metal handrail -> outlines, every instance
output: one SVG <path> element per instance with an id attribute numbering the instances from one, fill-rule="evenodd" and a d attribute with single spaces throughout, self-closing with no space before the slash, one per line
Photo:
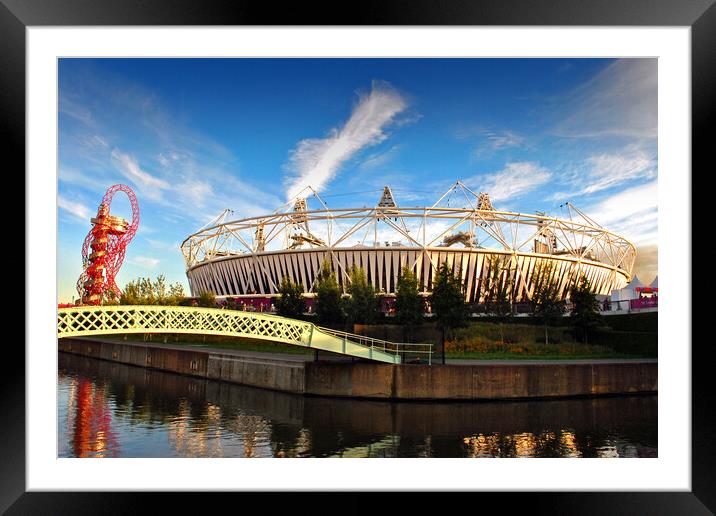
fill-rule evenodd
<path id="1" fill-rule="evenodd" d="M 599 312 L 609 314 L 619 312 L 627 313 L 658 309 L 658 297 L 652 301 L 642 301 L 637 299 L 617 300 L 608 300 L 606 307 L 602 301 L 599 306 Z M 641 302 L 644 306 L 638 306 Z"/>

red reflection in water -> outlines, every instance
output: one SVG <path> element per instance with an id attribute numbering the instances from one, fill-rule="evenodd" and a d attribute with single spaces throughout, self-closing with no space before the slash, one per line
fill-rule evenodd
<path id="1" fill-rule="evenodd" d="M 100 387 L 94 384 L 89 380 L 80 378 L 70 390 L 68 426 L 71 434 L 72 449 L 76 457 L 114 457 L 118 455 L 117 439 L 112 429 L 112 416 L 104 387 Z"/>

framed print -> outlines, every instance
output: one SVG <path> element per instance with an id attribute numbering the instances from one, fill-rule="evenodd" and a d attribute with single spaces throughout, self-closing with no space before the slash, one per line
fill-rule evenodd
<path id="1" fill-rule="evenodd" d="M 2 508 L 13 514 L 131 509 L 133 491 L 340 491 L 359 504 L 367 493 L 383 491 L 430 492 L 515 492 L 539 512 L 711 513 L 714 509 L 712 387 L 708 382 L 709 346 L 692 345 L 692 316 L 707 305 L 692 301 L 692 170 L 705 166 L 714 111 L 716 8 L 708 1 L 620 4 L 616 2 L 457 2 L 446 6 L 397 2 L 365 3 L 351 18 L 310 6 L 274 8 L 249 2 L 204 4 L 155 2 L 143 7 L 112 3 L 4 1 L 0 7 L 3 133 L 26 176 L 25 353 L 11 347 L 5 379 Z"/>

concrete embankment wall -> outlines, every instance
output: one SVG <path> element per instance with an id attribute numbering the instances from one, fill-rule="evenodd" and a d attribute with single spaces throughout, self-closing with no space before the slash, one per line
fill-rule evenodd
<path id="1" fill-rule="evenodd" d="M 148 367 L 171 372 L 288 392 L 303 393 L 305 373 L 303 362 L 285 361 L 238 356 L 216 350 L 168 347 L 144 343 L 64 338 L 58 340 L 59 351 L 123 363 L 143 367 Z"/>
<path id="2" fill-rule="evenodd" d="M 657 363 L 652 361 L 637 361 L 621 363 L 566 364 L 558 362 L 546 364 L 432 365 L 395 365 L 361 362 L 305 362 L 267 358 L 244 357 L 218 350 L 173 348 L 144 343 L 97 341 L 82 339 L 59 339 L 59 351 L 211 379 L 300 394 L 365 398 L 419 400 L 432 399 L 452 399 L 471 400 L 540 398 L 620 394 L 657 391 Z"/>

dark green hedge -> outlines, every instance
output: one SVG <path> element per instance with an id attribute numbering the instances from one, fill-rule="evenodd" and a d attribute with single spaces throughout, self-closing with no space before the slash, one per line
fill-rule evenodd
<path id="1" fill-rule="evenodd" d="M 621 315 L 611 315 L 603 317 L 604 322 L 611 328 L 616 331 L 654 332 L 658 332 L 658 312 L 648 312 L 646 313 L 632 313 Z"/>
<path id="2" fill-rule="evenodd" d="M 588 338 L 590 344 L 607 346 L 616 352 L 621 353 L 639 355 L 656 358 L 658 354 L 658 334 L 654 332 L 607 331 L 602 332 L 596 332 Z"/>

